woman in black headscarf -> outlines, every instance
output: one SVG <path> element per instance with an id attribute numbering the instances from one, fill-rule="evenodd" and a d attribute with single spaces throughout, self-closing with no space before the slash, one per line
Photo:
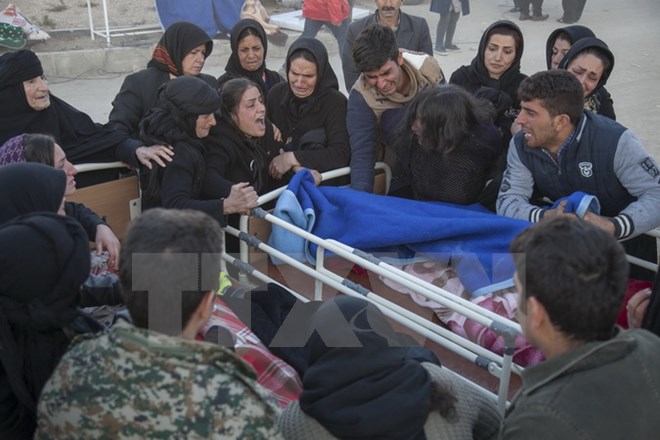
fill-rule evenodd
<path id="1" fill-rule="evenodd" d="M 141 163 L 151 168 L 150 160 L 154 160 L 161 165 L 165 165 L 160 158 L 170 157 L 164 146 L 144 147 L 142 143 L 114 130 L 93 122 L 89 116 L 51 94 L 40 62 L 37 56 L 31 50 L 22 50 L 5 54 L 0 57 L 0 102 L 13 104 L 0 106 L 0 145 L 18 134 L 29 133 L 44 133 L 52 135 L 62 147 L 70 161 L 75 164 L 85 162 L 105 162 L 119 160 L 136 167 Z"/>
<path id="2" fill-rule="evenodd" d="M 36 424 L 35 414 L 37 401 L 42 388 L 70 343 L 65 330 L 78 315 L 77 309 L 80 285 L 89 274 L 90 260 L 86 233 L 74 219 L 56 214 L 40 213 L 21 217 L 0 226 L 0 346 L 0 437 L 16 439 L 31 438 Z"/>
<path id="3" fill-rule="evenodd" d="M 548 70 L 553 70 L 559 68 L 559 64 L 573 44 L 582 39 L 588 37 L 596 37 L 592 30 L 585 26 L 579 25 L 572 25 L 554 30 L 549 36 L 546 43 L 546 61 Z"/>
<path id="4" fill-rule="evenodd" d="M 507 146 L 511 136 L 511 127 L 520 108 L 517 92 L 519 85 L 526 76 L 520 72 L 520 63 L 523 52 L 524 44 L 523 36 L 519 27 L 511 21 L 501 20 L 490 25 L 482 35 L 477 54 L 469 66 L 462 66 L 452 74 L 449 82 L 463 87 L 476 96 L 491 101 L 497 112 L 496 122 L 503 135 L 503 141 Z"/>
<path id="5" fill-rule="evenodd" d="M 225 73 L 218 78 L 219 88 L 223 88 L 225 83 L 231 79 L 243 77 L 248 79 L 258 85 L 264 97 L 275 84 L 283 81 L 282 77 L 276 72 L 266 68 L 266 59 L 268 42 L 263 27 L 256 21 L 252 19 L 242 19 L 231 28 L 230 43 L 232 52 L 225 68 Z"/>
<path id="6" fill-rule="evenodd" d="M 208 136 L 212 127 L 216 125 L 215 113 L 220 107 L 220 99 L 217 91 L 202 80 L 191 76 L 181 76 L 165 83 L 160 90 L 157 104 L 140 123 L 141 138 L 147 142 L 168 144 L 174 148 L 175 154 L 171 163 L 167 168 L 160 168 L 151 173 L 148 186 L 143 195 L 143 208 L 158 207 L 201 210 L 225 225 L 224 214 L 236 212 L 244 212 L 256 206 L 257 197 L 255 192 L 230 191 L 225 198 L 219 197 L 202 200 L 200 196 L 205 174 L 205 164 L 204 157 L 208 149 L 201 139 Z"/>
<path id="7" fill-rule="evenodd" d="M 287 82 L 275 85 L 268 94 L 267 105 L 267 112 L 273 123 L 280 130 L 285 144 L 284 150 L 271 161 L 269 168 L 271 177 L 281 179 L 304 167 L 321 172 L 348 166 L 350 158 L 349 140 L 346 125 L 346 114 L 347 98 L 338 90 L 338 81 L 332 68 L 329 64 L 327 50 L 321 42 L 313 38 L 301 37 L 290 46 L 286 60 Z"/>
<path id="8" fill-rule="evenodd" d="M 160 86 L 171 79 L 184 75 L 196 76 L 202 79 L 215 89 L 218 85 L 217 81 L 213 76 L 201 73 L 205 61 L 210 55 L 213 49 L 213 42 L 203 30 L 194 24 L 186 22 L 178 22 L 169 26 L 165 31 L 153 52 L 151 60 L 147 63 L 147 69 L 128 75 L 125 79 L 119 92 L 112 103 L 113 107 L 109 116 L 109 125 L 113 128 L 134 138 L 139 138 L 139 122 L 156 104 L 158 90 Z"/>
<path id="9" fill-rule="evenodd" d="M 394 332 L 386 318 L 378 308 L 365 300 L 346 296 L 340 296 L 325 302 L 311 318 L 310 329 L 315 330 L 307 345 L 309 366 L 303 377 L 303 390 L 299 401 L 290 403 L 279 419 L 279 428 L 287 439 L 352 439 L 497 438 L 500 420 L 493 402 L 458 380 L 436 364 L 426 362 L 412 354 L 410 342 Z"/>
<path id="10" fill-rule="evenodd" d="M 67 183 L 67 177 L 64 171 L 53 168 L 43 164 L 22 162 L 24 163 L 14 163 L 0 166 L 0 208 L 0 225 L 22 215 L 37 212 L 50 212 L 57 213 L 63 205 Z"/>
<path id="11" fill-rule="evenodd" d="M 574 43 L 560 63 L 559 68 L 569 71 L 579 80 L 583 87 L 586 109 L 616 121 L 616 117 L 611 96 L 604 86 L 612 72 L 614 65 L 614 56 L 606 43 L 596 37 L 586 37 Z"/>
<path id="12" fill-rule="evenodd" d="M 31 438 L 35 425 L 35 408 L 40 391 L 70 342 L 62 330 L 79 316 L 77 309 L 81 285 L 89 274 L 90 261 L 87 235 L 78 222 L 66 216 L 56 214 L 63 202 L 67 179 L 64 172 L 42 164 L 30 163 L 19 163 L 0 166 L 0 249 L 0 438 Z"/>

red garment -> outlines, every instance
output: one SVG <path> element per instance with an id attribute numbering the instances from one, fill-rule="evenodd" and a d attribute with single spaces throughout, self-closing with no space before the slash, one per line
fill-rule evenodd
<path id="1" fill-rule="evenodd" d="M 350 10 L 348 0 L 306 0 L 303 2 L 302 17 L 330 23 L 334 25 L 338 25 L 348 18 Z"/>
<path id="2" fill-rule="evenodd" d="M 276 399 L 280 407 L 284 408 L 292 401 L 297 400 L 302 390 L 302 382 L 296 371 L 288 364 L 273 354 L 261 341 L 235 314 L 224 302 L 221 298 L 216 296 L 214 310 L 211 317 L 198 336 L 198 340 L 203 340 L 203 335 L 212 327 L 217 325 L 228 329 L 235 340 L 235 353 L 246 362 L 252 366 L 256 373 L 258 383 L 270 392 L 272 397 Z"/>
<path id="3" fill-rule="evenodd" d="M 625 329 L 629 328 L 628 327 L 627 312 L 626 306 L 631 297 L 638 292 L 643 289 L 652 287 L 652 283 L 649 281 L 643 281 L 635 279 L 629 278 L 626 291 L 624 298 L 623 304 L 619 312 L 617 317 L 616 324 L 620 326 Z"/>

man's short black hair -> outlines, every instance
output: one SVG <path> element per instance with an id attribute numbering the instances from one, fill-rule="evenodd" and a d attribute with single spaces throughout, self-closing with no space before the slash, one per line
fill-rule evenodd
<path id="1" fill-rule="evenodd" d="M 521 101 L 531 101 L 535 99 L 542 101 L 542 105 L 549 113 L 553 117 L 562 114 L 566 114 L 570 117 L 572 125 L 577 125 L 583 114 L 584 102 L 584 94 L 582 86 L 579 82 L 570 72 L 563 70 L 548 70 L 539 72 L 523 80 L 518 89 L 518 96 Z"/>
<path id="2" fill-rule="evenodd" d="M 223 248 L 221 230 L 218 222 L 202 211 L 150 209 L 133 221 L 122 243 L 120 266 L 120 280 L 123 297 L 134 324 L 138 327 L 147 328 L 174 336 L 179 335 L 207 293 L 217 289 L 219 285 L 220 259 Z"/>
<path id="3" fill-rule="evenodd" d="M 524 231 L 514 239 L 510 247 L 516 266 L 518 277 L 522 287 L 519 306 L 524 313 L 526 298 L 535 297 L 545 308 L 553 325 L 567 337 L 573 340 L 584 342 L 606 340 L 611 337 L 616 318 L 622 304 L 628 276 L 628 263 L 622 246 L 609 234 L 588 222 L 569 217 L 556 217 L 541 222 Z"/>
<path id="4" fill-rule="evenodd" d="M 354 44 L 352 53 L 354 64 L 361 73 L 373 71 L 381 67 L 390 60 L 397 61 L 399 52 L 398 46 L 394 32 L 389 27 L 377 24 L 373 24 L 363 29 L 357 37 Z"/>

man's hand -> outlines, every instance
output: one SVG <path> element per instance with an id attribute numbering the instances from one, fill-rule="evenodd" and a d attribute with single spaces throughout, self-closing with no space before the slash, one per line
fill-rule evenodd
<path id="1" fill-rule="evenodd" d="M 543 214 L 543 219 L 547 219 L 559 216 L 573 216 L 573 214 L 567 213 L 565 211 L 567 203 L 567 202 L 568 201 L 564 200 L 560 202 L 560 204 L 555 208 L 546 210 Z"/>
<path id="2" fill-rule="evenodd" d="M 604 217 L 598 215 L 591 212 L 587 212 L 584 216 L 584 220 L 591 223 L 607 232 L 612 236 L 615 237 L 615 231 L 616 233 L 615 225 L 610 221 Z"/>
<path id="3" fill-rule="evenodd" d="M 99 256 L 104 250 L 107 250 L 109 254 L 108 264 L 116 270 L 118 269 L 119 265 L 120 242 L 110 228 L 106 225 L 101 224 L 96 227 L 96 251 Z"/>
<path id="4" fill-rule="evenodd" d="M 640 328 L 650 303 L 651 293 L 651 288 L 646 288 L 634 294 L 629 300 L 626 305 L 627 317 L 629 328 Z"/>
<path id="5" fill-rule="evenodd" d="M 248 182 L 242 182 L 231 186 L 230 195 L 223 200 L 223 210 L 224 214 L 229 214 L 238 213 L 244 215 L 249 215 L 251 210 L 252 209 L 258 206 L 258 195 L 252 186 L 250 186 Z"/>
<path id="6" fill-rule="evenodd" d="M 174 151 L 170 146 L 162 145 L 154 145 L 149 147 L 145 146 L 138 147 L 135 153 L 138 160 L 150 170 L 152 169 L 153 165 L 151 161 L 156 162 L 159 166 L 164 167 L 166 166 L 166 162 L 171 162 Z"/>

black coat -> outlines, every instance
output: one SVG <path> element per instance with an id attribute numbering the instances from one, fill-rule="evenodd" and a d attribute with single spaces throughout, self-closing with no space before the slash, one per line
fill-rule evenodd
<path id="1" fill-rule="evenodd" d="M 71 202 L 65 202 L 65 212 L 67 216 L 74 218 L 81 224 L 87 233 L 89 241 L 95 241 L 96 237 L 96 228 L 100 225 L 107 225 L 104 220 L 91 210 L 82 204 Z"/>
<path id="2" fill-rule="evenodd" d="M 232 185 L 242 182 L 249 182 L 260 195 L 273 188 L 268 172 L 268 166 L 271 160 L 279 151 L 282 143 L 274 142 L 272 124 L 266 119 L 266 134 L 261 138 L 255 138 L 249 139 L 237 130 L 234 124 L 223 118 L 204 142 L 208 148 L 204 158 L 206 168 L 202 188 L 202 197 L 206 199 L 227 197 Z"/>
<path id="3" fill-rule="evenodd" d="M 109 126 L 118 131 L 126 134 L 139 140 L 139 123 L 156 104 L 160 86 L 170 80 L 170 74 L 153 66 L 146 69 L 129 75 L 125 78 L 121 88 L 112 103 L 113 107 L 109 116 Z M 216 90 L 218 87 L 218 82 L 213 76 L 204 74 L 198 76 Z"/>

